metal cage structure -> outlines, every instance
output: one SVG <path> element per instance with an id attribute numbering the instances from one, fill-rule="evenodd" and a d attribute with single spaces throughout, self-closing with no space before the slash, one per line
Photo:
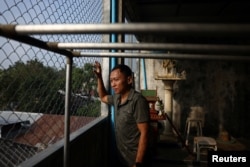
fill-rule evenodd
<path id="1" fill-rule="evenodd" d="M 12 23 L 0 23 L 0 36 L 9 39 L 57 54 L 65 57 L 60 61 L 66 60 L 65 79 L 66 83 L 65 90 L 65 115 L 64 119 L 65 125 L 64 129 L 65 145 L 65 157 L 68 157 L 68 147 L 70 131 L 70 117 L 72 94 L 72 70 L 76 59 L 80 58 L 84 58 L 91 62 L 104 58 L 131 58 L 170 59 L 201 60 L 219 60 L 242 61 L 250 61 L 250 47 L 246 44 L 241 45 L 219 44 L 221 45 L 213 44 L 178 43 L 169 43 L 165 41 L 146 42 L 142 41 L 138 43 L 116 42 L 118 43 L 106 43 L 101 40 L 102 35 L 118 34 L 127 35 L 135 35 L 139 40 L 141 36 L 148 36 L 157 39 L 159 36 L 184 38 L 193 37 L 200 38 L 207 37 L 211 38 L 216 37 L 231 39 L 248 39 L 250 36 L 250 24 L 244 24 L 240 25 L 234 24 L 209 24 L 153 23 L 122 23 L 104 24 L 99 22 L 95 23 L 86 23 L 82 24 L 77 21 L 70 23 L 61 23 L 51 24 L 52 20 L 45 24 L 36 23 L 32 24 L 28 21 L 24 24 Z M 94 43 L 87 40 L 78 41 L 77 35 L 83 36 L 88 35 L 94 35 Z M 66 42 L 61 42 L 60 36 L 63 36 Z M 47 36 L 55 36 L 47 41 Z M 11 49 L 17 49 L 14 44 Z M 65 164 L 67 164 L 67 158 L 65 158 Z M 127 51 L 138 51 L 136 52 L 125 52 Z M 141 52 L 146 50 L 148 53 Z M 116 52 L 111 51 L 116 49 Z M 39 6 L 38 4 L 33 6 Z"/>

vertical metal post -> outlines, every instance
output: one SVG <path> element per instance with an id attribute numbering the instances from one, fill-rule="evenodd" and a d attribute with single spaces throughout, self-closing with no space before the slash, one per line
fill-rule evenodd
<path id="1" fill-rule="evenodd" d="M 111 114 L 110 112 L 111 118 L 111 145 L 112 149 L 111 158 L 111 166 L 115 167 L 117 166 L 116 163 L 116 148 L 115 131 L 115 113 L 114 108 L 112 105 L 110 108 Z M 117 1 L 119 0 L 112 0 L 111 3 L 111 23 L 117 23 Z M 117 58 L 113 57 L 112 56 L 110 61 L 111 69 L 116 66 L 118 61 Z M 117 34 L 111 34 L 111 43 L 116 43 L 117 41 Z M 113 52 L 117 52 L 114 49 L 110 51 Z M 111 89 L 111 94 L 114 94 L 112 90 Z"/>
<path id="2" fill-rule="evenodd" d="M 147 89 L 147 76 L 145 64 L 145 60 L 143 57 L 141 60 L 141 64 L 143 72 L 144 82 L 144 89 Z"/>
<path id="3" fill-rule="evenodd" d="M 124 15 L 124 7 L 123 3 L 124 5 L 123 1 L 125 0 L 117 0 L 117 11 L 118 9 L 117 14 L 117 22 L 120 23 L 124 23 L 125 20 Z M 124 36 L 126 35 L 122 34 L 118 34 L 117 37 L 117 42 L 119 43 L 123 43 L 124 41 Z M 119 64 L 124 64 L 124 58 L 119 58 L 118 61 Z M 118 50 L 118 52 L 124 52 L 124 50 Z"/>
<path id="4" fill-rule="evenodd" d="M 110 58 L 108 58 L 104 57 L 103 59 L 102 57 L 102 72 L 104 84 L 106 88 L 109 88 L 109 78 L 110 62 Z M 111 15 L 110 10 L 111 12 L 111 1 L 109 0 L 103 0 L 103 18 L 102 22 L 105 24 L 110 24 Z M 101 103 L 101 115 L 105 115 L 109 114 L 109 106 L 107 104 L 103 103 Z M 110 41 L 110 35 L 108 34 L 103 34 L 102 42 L 105 43 L 109 43 Z M 110 52 L 106 50 L 105 50 L 102 52 Z"/>
<path id="5" fill-rule="evenodd" d="M 67 56 L 66 59 L 66 77 L 65 94 L 65 114 L 64 131 L 64 163 L 64 167 L 69 167 L 69 149 L 70 131 L 70 115 L 71 99 L 71 92 L 72 70 L 73 58 Z"/>
<path id="6" fill-rule="evenodd" d="M 117 0 L 112 0 L 111 5 L 111 23 L 117 23 Z M 111 58 L 111 64 L 110 62 L 111 66 L 111 69 L 116 66 L 118 60 L 116 59 L 118 58 L 112 57 Z M 117 36 L 119 35 L 115 34 L 111 34 L 111 43 L 116 43 L 117 41 Z M 117 51 L 113 49 L 110 51 L 115 52 Z"/>
<path id="7" fill-rule="evenodd" d="M 135 82 L 135 87 L 137 91 L 140 91 L 141 90 L 140 81 L 140 59 L 138 58 L 136 58 L 136 70 L 135 75 L 136 73 L 135 77 L 136 75 Z"/>

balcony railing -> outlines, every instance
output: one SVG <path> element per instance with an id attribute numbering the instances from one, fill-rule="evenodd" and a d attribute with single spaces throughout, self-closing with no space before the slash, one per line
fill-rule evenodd
<path id="1" fill-rule="evenodd" d="M 91 122 L 87 125 L 79 129 L 70 135 L 70 140 L 69 145 L 70 149 L 69 154 L 69 158 L 70 160 L 68 166 L 109 166 L 109 156 L 110 150 L 109 135 L 109 125 L 108 116 L 103 116 L 105 117 L 100 117 Z M 41 167 L 48 166 L 64 166 L 63 152 L 64 148 L 64 138 L 48 148 L 40 152 L 29 159 L 28 159 L 19 165 L 24 167 L 33 166 Z"/>

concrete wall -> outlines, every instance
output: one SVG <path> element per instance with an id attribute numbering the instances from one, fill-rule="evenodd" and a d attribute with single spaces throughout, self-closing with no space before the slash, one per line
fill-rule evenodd
<path id="1" fill-rule="evenodd" d="M 164 86 L 163 82 L 159 80 L 155 80 L 155 68 L 161 68 L 155 62 L 155 60 L 151 59 L 145 59 L 145 66 L 147 83 L 147 89 L 155 89 L 159 90 L 157 92 L 158 96 L 162 99 L 164 99 Z M 141 69 L 140 71 L 141 73 L 140 78 L 141 88 L 144 89 L 144 77 L 143 73 L 144 69 Z"/>
<path id="2" fill-rule="evenodd" d="M 180 115 L 177 115 L 177 120 L 176 125 L 179 126 L 180 131 L 184 131 L 185 121 L 191 110 L 191 107 L 198 106 L 202 107 L 205 114 L 204 130 L 204 135 L 212 135 L 217 137 L 220 131 L 227 131 L 232 137 L 245 137 L 250 138 L 250 89 L 249 85 L 250 77 L 250 62 L 226 61 L 218 61 L 178 60 L 177 65 L 177 73 L 185 70 L 187 75 L 186 80 L 178 81 L 174 84 L 173 95 L 173 110 L 178 110 Z M 164 99 L 164 87 L 162 82 L 154 79 L 155 70 L 161 68 L 154 60 L 146 60 L 146 64 L 148 89 L 154 89 L 158 86 L 158 93 L 160 98 Z M 141 76 L 141 81 L 143 81 L 143 76 Z M 173 111 L 173 116 L 174 118 L 175 111 Z"/>

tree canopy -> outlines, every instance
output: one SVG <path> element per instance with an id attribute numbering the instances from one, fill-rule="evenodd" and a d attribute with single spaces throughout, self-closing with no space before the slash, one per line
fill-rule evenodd
<path id="1" fill-rule="evenodd" d="M 0 70 L 0 106 L 2 110 L 16 110 L 28 112 L 44 113 L 57 114 L 64 114 L 64 95 L 57 92 L 60 90 L 65 90 L 65 69 L 58 70 L 51 67 L 44 66 L 44 65 L 36 59 L 35 60 L 31 60 L 26 63 L 21 62 L 17 62 L 12 66 L 4 70 Z M 81 108 L 86 108 L 87 104 L 92 104 L 91 98 L 85 98 L 95 94 L 96 94 L 95 87 L 96 89 L 96 81 L 93 74 L 92 69 L 92 64 L 87 63 L 81 68 L 73 67 L 72 74 L 72 106 L 75 106 L 74 111 L 72 111 L 72 114 L 81 115 L 86 114 L 84 115 L 98 116 L 99 112 L 83 109 Z"/>

